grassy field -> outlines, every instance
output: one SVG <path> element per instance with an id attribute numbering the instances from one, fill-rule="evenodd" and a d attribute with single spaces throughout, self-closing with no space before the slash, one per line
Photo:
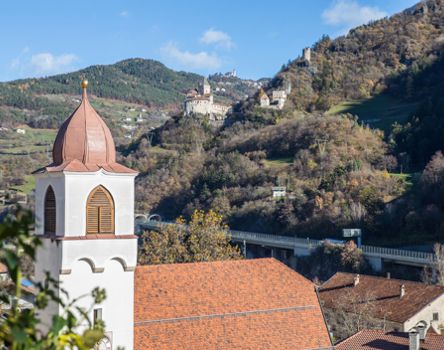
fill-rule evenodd
<path id="1" fill-rule="evenodd" d="M 35 187 L 35 180 L 34 176 L 30 175 L 26 175 L 24 178 L 25 182 L 23 185 L 15 186 L 11 186 L 11 189 L 14 190 L 30 195 L 34 189 Z"/>
<path id="2" fill-rule="evenodd" d="M 12 130 L 0 133 L 0 159 L 1 189 L 7 190 L 9 188 L 30 195 L 35 185 L 34 177 L 30 175 L 33 170 L 50 163 L 52 146 L 54 140 L 56 135 L 56 130 L 48 129 L 35 129 L 25 126 L 19 127 L 25 130 L 26 134 L 20 134 Z M 17 185 L 10 184 L 10 178 L 21 178 L 24 180 L 23 184 Z"/>
<path id="3" fill-rule="evenodd" d="M 277 158 L 267 159 L 263 161 L 264 164 L 266 168 L 272 168 L 270 169 L 280 170 L 285 168 L 289 166 L 293 163 L 293 157 L 283 157 L 281 158 Z"/>
<path id="4" fill-rule="evenodd" d="M 406 102 L 387 95 L 381 94 L 368 99 L 349 101 L 347 101 L 334 106 L 326 113 L 332 115 L 343 113 L 349 113 L 357 116 L 361 122 L 369 125 L 374 128 L 378 128 L 385 131 L 389 131 L 394 122 L 404 123 L 412 112 L 414 112 L 417 107 L 417 103 Z"/>

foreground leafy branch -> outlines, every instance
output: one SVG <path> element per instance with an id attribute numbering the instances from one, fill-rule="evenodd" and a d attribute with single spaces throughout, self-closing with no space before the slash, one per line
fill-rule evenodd
<path id="1" fill-rule="evenodd" d="M 15 350 L 52 350 L 71 349 L 88 350 L 95 347 L 97 343 L 104 335 L 104 326 L 103 322 L 92 323 L 88 316 L 91 310 L 86 310 L 76 306 L 80 298 L 88 297 L 86 295 L 71 301 L 66 291 L 59 287 L 58 282 L 47 275 L 45 281 L 33 284 L 36 290 L 34 308 L 22 309 L 19 303 L 22 295 L 23 270 L 20 264 L 21 260 L 27 257 L 35 262 L 37 249 L 42 244 L 41 240 L 30 232 L 34 220 L 30 212 L 18 208 L 14 216 L 8 217 L 0 226 L 0 260 L 6 265 L 9 277 L 14 288 L 13 293 L 0 295 L 0 300 L 2 304 L 11 306 L 3 312 L 5 317 L 0 320 L 0 348 Z M 43 325 L 37 314 L 45 309 L 49 303 L 57 303 L 62 311 L 59 315 L 54 315 L 50 325 Z M 103 302 L 106 296 L 104 289 L 95 288 L 91 294 L 95 304 Z M 61 298 L 55 291 L 60 290 Z"/>

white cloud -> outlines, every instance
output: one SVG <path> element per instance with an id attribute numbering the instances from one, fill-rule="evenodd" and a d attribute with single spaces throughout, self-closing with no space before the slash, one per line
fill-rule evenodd
<path id="1" fill-rule="evenodd" d="M 40 53 L 31 56 L 30 64 L 34 71 L 38 74 L 49 74 L 60 73 L 65 70 L 70 68 L 74 62 L 78 60 L 77 56 L 73 54 L 64 54 L 56 56 L 51 53 Z"/>
<path id="2" fill-rule="evenodd" d="M 346 30 L 353 28 L 353 27 L 368 23 L 369 21 L 379 19 L 387 16 L 387 13 L 376 7 L 360 5 L 356 0 L 335 0 L 329 8 L 323 11 L 322 18 L 326 24 L 337 26 L 341 26 Z"/>
<path id="3" fill-rule="evenodd" d="M 200 42 L 205 43 L 203 44 L 215 45 L 222 48 L 229 50 L 234 47 L 234 42 L 233 42 L 231 37 L 226 33 L 222 31 L 215 30 L 214 28 L 210 28 L 204 32 L 201 38 L 200 37 Z"/>
<path id="4" fill-rule="evenodd" d="M 193 53 L 194 52 L 184 51 L 180 50 L 175 43 L 169 42 L 162 47 L 161 51 L 167 58 L 175 63 L 180 65 L 185 68 L 198 69 L 214 70 L 220 67 L 222 63 L 220 58 L 215 54 L 204 51 Z"/>
<path id="5" fill-rule="evenodd" d="M 118 14 L 122 17 L 126 17 L 124 18 L 128 17 L 129 13 L 128 11 L 124 10 L 122 11 Z"/>

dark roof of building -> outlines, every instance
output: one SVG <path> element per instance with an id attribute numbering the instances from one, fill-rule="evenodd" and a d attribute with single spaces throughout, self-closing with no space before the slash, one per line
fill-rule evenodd
<path id="1" fill-rule="evenodd" d="M 334 309 L 341 297 L 349 299 L 348 305 L 354 308 L 366 301 L 372 302 L 373 316 L 377 318 L 382 318 L 399 323 L 403 323 L 409 319 L 431 302 L 440 296 L 444 294 L 444 287 L 417 282 L 366 275 L 360 275 L 358 284 L 354 287 L 354 282 L 355 274 L 338 272 L 321 286 L 319 290 L 319 296 L 325 307 Z M 401 298 L 400 292 L 402 284 L 404 287 L 405 295 Z"/>
<path id="2" fill-rule="evenodd" d="M 236 349 L 331 349 L 331 343 L 313 284 L 297 273 L 274 259 L 258 259 L 254 260 L 222 261 L 216 262 L 143 266 L 137 267 L 135 275 L 135 349 L 169 349 L 217 350 Z"/>
<path id="3" fill-rule="evenodd" d="M 363 330 L 344 340 L 335 346 L 336 350 L 409 350 L 409 334 L 404 332 L 392 332 L 386 333 L 382 330 Z M 444 349 L 444 336 L 435 334 L 428 332 L 424 340 L 420 341 L 420 350 L 440 350 Z"/>

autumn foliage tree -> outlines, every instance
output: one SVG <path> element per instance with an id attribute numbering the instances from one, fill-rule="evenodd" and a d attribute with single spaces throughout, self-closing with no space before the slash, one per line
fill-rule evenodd
<path id="1" fill-rule="evenodd" d="M 228 231 L 228 226 L 224 224 L 222 216 L 211 210 L 207 212 L 195 210 L 189 222 L 181 217 L 176 220 L 176 224 L 168 224 L 164 225 L 157 231 L 148 231 L 144 233 L 141 239 L 142 243 L 139 253 L 139 262 L 142 264 L 158 264 L 211 261 L 234 259 L 238 259 L 242 258 L 239 248 L 230 244 L 230 237 Z"/>

